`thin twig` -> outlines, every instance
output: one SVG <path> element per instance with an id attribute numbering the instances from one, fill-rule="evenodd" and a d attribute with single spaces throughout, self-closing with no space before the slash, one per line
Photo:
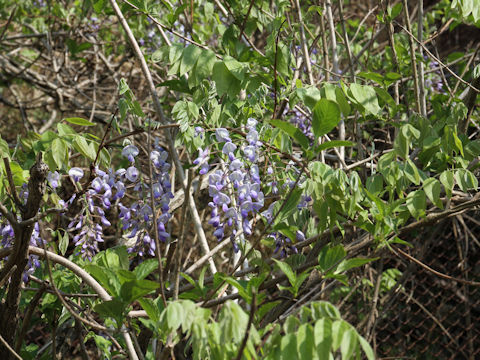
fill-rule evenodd
<path id="1" fill-rule="evenodd" d="M 24 360 L 18 354 L 8 343 L 0 334 L 0 341 L 15 357 L 16 358 L 20 360 Z"/>
<path id="2" fill-rule="evenodd" d="M 17 266 L 18 265 L 14 264 L 7 273 L 1 280 L 0 278 L 0 288 L 3 288 L 4 284 L 5 285 L 12 275 L 17 268 Z"/>
<path id="3" fill-rule="evenodd" d="M 314 85 L 314 81 L 311 64 L 305 33 L 303 19 L 299 0 L 295 0 L 296 4 L 297 16 L 298 16 L 300 31 L 300 39 L 304 58 L 310 85 Z"/>
<path id="4" fill-rule="evenodd" d="M 241 360 L 243 355 L 243 352 L 247 344 L 248 338 L 249 338 L 250 330 L 252 326 L 254 317 L 256 310 L 256 291 L 254 288 L 252 291 L 252 298 L 250 312 L 248 322 L 243 340 L 238 352 L 236 359 L 237 360 Z"/>
<path id="5" fill-rule="evenodd" d="M 480 286 L 480 282 L 472 281 L 459 278 L 450 276 L 450 275 L 445 274 L 433 269 L 419 260 L 401 250 L 401 249 L 392 246 L 391 248 L 394 253 L 398 256 L 397 252 L 411 261 L 437 276 L 445 279 L 473 286 Z"/>
<path id="6" fill-rule="evenodd" d="M 187 220 L 186 216 L 187 212 L 187 202 L 184 202 L 182 209 L 181 222 L 180 226 L 181 226 L 180 234 L 181 234 L 179 241 L 178 248 L 178 255 L 176 261 L 174 273 L 174 292 L 173 294 L 174 300 L 178 300 L 179 291 L 178 293 L 180 278 L 180 273 L 182 262 L 184 246 L 185 246 L 185 238 L 187 227 Z M 192 180 L 193 176 L 186 171 L 187 180 L 188 178 L 186 191 L 189 193 L 191 189 Z"/>
<path id="7" fill-rule="evenodd" d="M 479 89 L 465 80 L 460 77 L 437 57 L 422 43 L 407 29 L 403 26 L 397 22 L 395 21 L 396 25 L 403 29 L 409 36 L 410 37 L 418 43 L 428 55 L 429 56 L 436 61 L 444 68 L 454 77 L 462 83 L 467 86 L 471 89 L 475 91 L 476 93 L 480 93 L 480 89 Z"/>
<path id="8" fill-rule="evenodd" d="M 417 113 L 421 114 L 419 82 L 417 71 L 416 61 L 415 48 L 413 37 L 413 35 L 409 37 L 410 54 L 411 60 L 412 74 L 414 82 L 414 90 L 416 102 L 416 107 Z M 409 15 L 408 6 L 407 0 L 403 0 L 404 17 L 405 19 L 407 29 L 409 34 L 411 34 L 411 27 Z"/>
<path id="9" fill-rule="evenodd" d="M 419 63 L 419 68 L 418 81 L 419 89 L 420 113 L 423 117 L 427 117 L 425 86 L 423 54 L 423 50 L 420 46 L 419 51 L 421 61 Z M 418 39 L 421 43 L 423 40 L 423 19 L 424 13 L 423 4 L 423 0 L 418 0 L 418 20 L 417 24 L 418 30 Z"/>
<path id="10" fill-rule="evenodd" d="M 336 75 L 334 76 L 334 80 L 338 82 L 339 67 L 337 49 L 337 44 L 334 24 L 332 12 L 332 7 L 331 0 L 325 0 L 326 12 L 329 25 L 330 29 L 330 35 L 332 51 L 332 61 L 333 71 Z M 345 140 L 346 133 L 345 124 L 344 120 L 343 115 L 338 125 L 338 134 L 339 140 Z M 338 151 L 340 160 L 344 162 L 345 158 L 345 147 L 341 147 L 338 149 L 334 149 Z"/>

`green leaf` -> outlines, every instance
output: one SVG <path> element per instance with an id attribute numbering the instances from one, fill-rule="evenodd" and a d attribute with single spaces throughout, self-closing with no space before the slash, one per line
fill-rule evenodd
<path id="1" fill-rule="evenodd" d="M 194 45 L 188 45 L 183 51 L 182 59 L 181 62 L 179 75 L 181 76 L 188 72 L 194 67 L 202 52 L 200 48 Z"/>
<path id="2" fill-rule="evenodd" d="M 342 342 L 345 333 L 350 330 L 349 324 L 344 321 L 344 320 L 340 319 L 335 321 L 334 321 L 332 325 L 332 349 L 335 351 L 339 348 Z"/>
<path id="3" fill-rule="evenodd" d="M 338 104 L 343 115 L 346 117 L 350 114 L 351 111 L 351 107 L 346 98 L 344 93 L 342 89 L 336 86 L 335 87 L 336 103 Z"/>
<path id="4" fill-rule="evenodd" d="M 89 145 L 87 141 L 83 136 L 79 135 L 76 135 L 73 141 L 73 144 L 76 150 L 91 160 L 95 160 L 96 154 L 95 150 L 91 147 Z"/>
<path id="5" fill-rule="evenodd" d="M 221 332 L 220 339 L 221 343 L 226 344 L 233 342 L 240 342 L 243 338 L 247 326 L 248 320 L 248 316 L 239 305 L 229 299 L 224 305 L 220 311 L 219 320 L 219 324 Z"/>
<path id="6" fill-rule="evenodd" d="M 297 348 L 298 346 L 297 352 L 301 359 L 316 359 L 317 357 L 315 345 L 314 332 L 312 326 L 307 323 L 303 323 L 299 328 L 297 334 Z"/>
<path id="7" fill-rule="evenodd" d="M 4 140 L 3 140 L 0 135 L 0 155 L 2 158 L 5 157 L 10 159 L 10 155 L 8 143 Z"/>
<path id="8" fill-rule="evenodd" d="M 84 126 L 95 126 L 96 124 L 89 121 L 85 119 L 77 117 L 74 117 L 70 118 L 65 118 L 64 120 L 72 124 Z"/>
<path id="9" fill-rule="evenodd" d="M 440 201 L 441 186 L 440 182 L 437 179 L 433 178 L 429 178 L 425 180 L 423 184 L 423 188 L 429 200 L 434 204 L 441 209 L 443 209 L 443 204 L 441 200 Z"/>
<path id="10" fill-rule="evenodd" d="M 175 301 L 167 305 L 166 311 L 166 315 L 167 325 L 170 330 L 174 331 L 178 329 L 181 325 L 183 321 L 184 317 L 184 313 L 182 305 L 182 303 L 177 301 Z"/>
<path id="11" fill-rule="evenodd" d="M 373 72 L 361 72 L 357 74 L 359 75 L 357 76 L 368 79 L 373 81 L 380 85 L 384 85 L 383 84 L 384 77 L 381 74 Z"/>
<path id="12" fill-rule="evenodd" d="M 298 359 L 297 348 L 297 335 L 293 333 L 289 333 L 282 337 L 280 345 L 281 355 L 282 355 L 281 359 L 284 360 Z"/>
<path id="13" fill-rule="evenodd" d="M 314 339 L 317 353 L 319 360 L 330 360 L 331 353 L 330 352 L 332 344 L 332 321 L 328 318 L 323 318 L 315 322 L 314 328 Z"/>
<path id="14" fill-rule="evenodd" d="M 313 319 L 319 319 L 325 317 L 327 317 L 333 319 L 339 319 L 341 318 L 339 310 L 332 304 L 328 302 L 324 301 L 316 301 L 311 304 L 312 316 Z"/>
<path id="15" fill-rule="evenodd" d="M 68 156 L 68 151 L 67 144 L 62 140 L 58 138 L 53 140 L 51 149 L 53 158 L 58 167 L 58 168 L 62 168 L 63 165 L 67 165 L 65 160 Z"/>
<path id="16" fill-rule="evenodd" d="M 324 150 L 336 147 L 344 147 L 353 146 L 356 144 L 350 141 L 336 140 L 331 140 L 333 141 L 328 141 L 321 144 L 317 147 L 316 146 L 315 151 L 319 152 Z"/>
<path id="17" fill-rule="evenodd" d="M 120 296 L 126 303 L 130 303 L 152 292 L 157 289 L 160 285 L 156 282 L 151 281 L 147 280 L 135 280 L 133 281 L 129 281 L 122 284 L 120 291 Z"/>
<path id="18" fill-rule="evenodd" d="M 378 258 L 352 258 L 343 261 L 339 264 L 335 272 L 336 273 L 341 273 L 349 270 L 353 268 L 359 267 L 371 262 L 374 261 L 378 260 Z"/>
<path id="19" fill-rule="evenodd" d="M 315 137 L 317 138 L 326 134 L 332 130 L 339 123 L 340 119 L 340 110 L 337 104 L 330 100 L 324 99 L 320 99 L 313 108 L 312 113 L 312 126 Z"/>
<path id="20" fill-rule="evenodd" d="M 397 106 L 394 100 L 390 94 L 385 90 L 382 88 L 378 87 L 374 87 L 374 89 L 377 94 L 388 106 L 390 110 L 395 111 Z"/>
<path id="21" fill-rule="evenodd" d="M 231 73 L 223 62 L 219 61 L 220 62 L 216 62 L 213 68 L 213 73 L 212 77 L 216 85 L 217 92 L 219 96 L 223 96 L 225 94 L 232 98 L 238 94 L 241 88 L 241 82 Z"/>
<path id="22" fill-rule="evenodd" d="M 63 236 L 59 236 L 59 249 L 61 254 L 64 256 L 68 248 L 69 242 L 69 236 L 67 231 L 64 231 L 64 232 Z"/>
<path id="23" fill-rule="evenodd" d="M 120 291 L 121 284 L 117 276 L 114 271 L 105 268 L 94 264 L 85 264 L 85 270 L 89 273 L 113 296 L 118 296 Z"/>
<path id="24" fill-rule="evenodd" d="M 146 297 L 138 299 L 138 301 L 147 314 L 153 321 L 158 322 L 160 319 L 161 314 L 164 308 L 163 306 L 163 302 L 161 298 L 161 296 L 159 296 L 156 300 L 152 300 L 152 299 Z"/>
<path id="25" fill-rule="evenodd" d="M 367 113 L 374 115 L 378 115 L 381 110 L 379 106 L 377 96 L 375 91 L 372 86 L 365 86 L 354 83 L 350 85 L 350 90 L 355 100 L 364 108 Z"/>
<path id="26" fill-rule="evenodd" d="M 383 176 L 380 174 L 375 174 L 375 175 L 368 177 L 366 183 L 366 189 L 373 195 L 378 195 L 383 189 Z"/>
<path id="27" fill-rule="evenodd" d="M 250 296 L 246 290 L 246 284 L 244 285 L 239 281 L 233 278 L 226 275 L 224 275 L 224 281 L 237 289 L 240 296 L 247 301 L 250 301 Z M 201 289 L 200 284 L 199 287 Z"/>
<path id="28" fill-rule="evenodd" d="M 287 122 L 281 120 L 277 120 L 273 119 L 275 120 L 270 120 L 270 123 L 274 126 L 280 129 L 295 140 L 298 144 L 299 143 L 302 148 L 302 149 L 306 150 L 310 147 L 309 140 L 298 128 L 291 124 Z"/>
<path id="29" fill-rule="evenodd" d="M 141 280 L 148 276 L 151 272 L 158 268 L 158 260 L 154 259 L 147 259 L 141 263 L 135 268 L 134 272 L 138 280 Z"/>
<path id="30" fill-rule="evenodd" d="M 452 171 L 446 170 L 440 174 L 440 181 L 443 185 L 446 193 L 449 198 L 452 196 L 452 192 L 454 185 L 454 175 Z"/>
<path id="31" fill-rule="evenodd" d="M 418 219 L 421 217 L 425 216 L 426 204 L 426 198 L 424 190 L 417 190 L 409 193 L 406 199 L 406 204 L 408 209 L 412 216 Z"/>
<path id="32" fill-rule="evenodd" d="M 358 337 L 354 329 L 350 328 L 344 332 L 341 343 L 340 348 L 342 356 L 342 359 L 348 359 L 352 358 L 355 351 L 358 345 Z"/>
<path id="33" fill-rule="evenodd" d="M 70 135 L 74 135 L 77 134 L 75 130 L 68 125 L 59 122 L 57 125 L 57 130 L 59 135 L 62 137 Z"/>
<path id="34" fill-rule="evenodd" d="M 296 282 L 296 275 L 288 264 L 284 262 L 280 261 L 276 259 L 273 259 L 279 268 L 287 277 L 291 285 L 294 286 Z"/>
<path id="35" fill-rule="evenodd" d="M 122 77 L 119 83 L 119 95 L 123 95 L 125 93 L 130 90 L 128 85 L 125 79 L 123 78 Z"/>
<path id="36" fill-rule="evenodd" d="M 288 217 L 297 210 L 297 206 L 303 191 L 302 189 L 295 189 L 289 193 L 288 193 L 287 197 L 284 203 L 279 202 L 278 205 L 280 210 L 274 224 L 282 223 L 281 222 Z M 274 216 L 276 213 L 274 210 Z"/>
<path id="37" fill-rule="evenodd" d="M 454 142 L 455 146 L 462 156 L 463 158 L 464 154 L 462 141 L 458 138 L 458 137 L 456 133 L 452 133 L 454 140 Z"/>
<path id="38" fill-rule="evenodd" d="M 106 251 L 102 251 L 101 253 L 97 254 L 94 260 L 98 265 L 115 270 L 118 269 L 128 270 L 130 262 L 129 257 L 126 246 L 119 246 L 107 249 Z"/>
<path id="39" fill-rule="evenodd" d="M 117 323 L 117 327 L 119 327 L 123 324 L 124 312 L 128 304 L 126 304 L 119 299 L 115 297 L 114 299 L 97 304 L 93 309 L 100 314 L 103 318 L 110 317 L 115 319 Z"/>
<path id="40" fill-rule="evenodd" d="M 418 170 L 416 166 L 411 159 L 407 158 L 406 164 L 405 165 L 404 172 L 406 176 L 410 181 L 416 185 L 420 185 L 420 178 Z"/>
<path id="41" fill-rule="evenodd" d="M 321 96 L 321 92 L 315 87 L 311 86 L 310 87 L 306 87 L 298 88 L 296 90 L 297 95 L 304 104 L 311 109 L 313 109 L 316 103 L 320 100 Z"/>
<path id="42" fill-rule="evenodd" d="M 101 12 L 104 8 L 107 1 L 108 0 L 98 0 L 94 2 L 93 7 L 96 13 L 101 13 Z"/>
<path id="43" fill-rule="evenodd" d="M 464 169 L 457 169 L 455 173 L 455 179 L 458 185 L 462 191 L 474 190 L 478 188 L 478 181 L 476 177 L 468 170 Z"/>
<path id="44" fill-rule="evenodd" d="M 402 10 L 403 6 L 401 2 L 394 5 L 394 6 L 388 9 L 390 13 L 389 15 L 391 16 L 391 20 L 395 19 L 400 13 Z"/>
<path id="45" fill-rule="evenodd" d="M 364 352 L 364 353 L 368 360 L 374 360 L 375 358 L 375 356 L 373 350 L 370 345 L 363 337 L 359 335 L 358 338 L 360 344 Z"/>
<path id="46" fill-rule="evenodd" d="M 233 76 L 239 80 L 242 81 L 244 80 L 244 73 L 245 73 L 244 69 L 244 65 L 233 58 L 227 55 L 224 59 L 224 63 L 226 67 Z"/>
<path id="47" fill-rule="evenodd" d="M 195 73 L 197 78 L 197 80 L 202 80 L 212 75 L 212 71 L 215 63 L 216 57 L 214 53 L 212 51 L 208 50 L 202 50 L 202 52 L 197 62 Z"/>
<path id="48" fill-rule="evenodd" d="M 342 245 L 337 245 L 332 247 L 324 247 L 321 251 L 318 257 L 318 262 L 320 267 L 323 272 L 329 272 L 335 269 L 342 259 L 346 256 L 346 252 Z"/>

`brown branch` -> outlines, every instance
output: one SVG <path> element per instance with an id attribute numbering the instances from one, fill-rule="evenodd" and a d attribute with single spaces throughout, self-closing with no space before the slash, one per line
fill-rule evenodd
<path id="1" fill-rule="evenodd" d="M 453 277 L 449 275 L 445 274 L 433 269 L 419 260 L 401 250 L 401 249 L 391 246 L 391 248 L 394 253 L 394 254 L 398 256 L 398 253 L 405 257 L 411 261 L 422 267 L 428 271 L 439 277 L 449 280 L 459 282 L 467 285 L 476 286 L 480 286 L 480 282 L 466 280 L 459 278 Z"/>
<path id="2" fill-rule="evenodd" d="M 251 0 L 248 8 L 247 13 L 244 19 L 240 28 L 240 33 L 239 40 L 240 42 L 241 38 L 244 34 L 245 27 L 249 16 L 252 8 L 255 1 L 256 0 Z"/>
<path id="3" fill-rule="evenodd" d="M 23 205 L 18 196 L 14 182 L 10 166 L 9 159 L 5 157 L 3 159 L 8 182 L 10 187 L 10 191 L 16 205 L 21 209 L 23 208 Z"/>

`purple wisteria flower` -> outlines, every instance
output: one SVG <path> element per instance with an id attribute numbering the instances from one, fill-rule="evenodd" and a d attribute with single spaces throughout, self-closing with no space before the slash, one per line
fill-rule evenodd
<path id="1" fill-rule="evenodd" d="M 84 173 L 82 169 L 77 167 L 73 167 L 68 171 L 69 175 L 72 179 L 74 182 L 78 182 L 84 175 Z"/>
<path id="2" fill-rule="evenodd" d="M 194 135 L 195 137 L 199 136 L 201 140 L 202 138 L 203 140 L 205 130 L 201 127 L 200 126 L 196 126 L 194 129 Z"/>
<path id="3" fill-rule="evenodd" d="M 216 129 L 215 136 L 217 141 L 222 143 L 222 152 L 225 156 L 225 162 L 221 170 L 217 170 L 209 175 L 209 194 L 212 200 L 209 204 L 211 208 L 211 217 L 209 224 L 215 227 L 214 236 L 220 241 L 225 237 L 227 228 L 232 228 L 230 237 L 235 251 L 239 251 L 235 238 L 240 228 L 247 237 L 252 234 L 251 216 L 259 211 L 264 206 L 264 195 L 262 191 L 258 165 L 256 164 L 258 148 L 260 144 L 256 128 L 257 120 L 248 118 L 246 129 L 248 131 L 246 136 L 247 144 L 241 147 L 240 153 L 237 145 L 232 142 L 228 130 L 224 128 Z M 207 150 L 200 149 L 199 157 L 195 161 L 199 164 L 205 160 Z"/>
<path id="4" fill-rule="evenodd" d="M 197 150 L 199 151 L 199 155 L 193 162 L 194 165 L 201 165 L 200 170 L 200 174 L 202 175 L 206 174 L 209 170 L 208 157 L 209 159 L 209 149 L 205 147 L 205 151 L 200 148 Z"/>
<path id="5" fill-rule="evenodd" d="M 130 162 L 134 162 L 134 158 L 139 154 L 139 151 L 137 147 L 133 145 L 127 145 L 122 151 L 122 155 L 127 158 Z"/>
<path id="6" fill-rule="evenodd" d="M 224 128 L 218 128 L 215 133 L 216 138 L 218 142 L 229 142 L 231 141 L 228 130 Z"/>
<path id="7" fill-rule="evenodd" d="M 129 207 L 125 206 L 121 203 L 118 204 L 120 211 L 119 217 L 122 221 L 122 229 L 130 231 L 129 238 L 134 240 L 134 244 L 127 249 L 131 253 L 135 252 L 140 256 L 154 256 L 156 248 L 154 238 L 149 234 L 153 225 L 153 209 L 151 208 L 150 191 L 150 186 L 152 187 L 154 200 L 156 209 L 160 209 L 161 213 L 157 218 L 156 224 L 160 240 L 164 241 L 168 240 L 170 236 L 166 229 L 166 225 L 172 215 L 169 212 L 169 205 L 170 201 L 173 197 L 171 190 L 170 175 L 169 173 L 171 166 L 167 161 L 168 157 L 168 152 L 160 147 L 156 141 L 155 148 L 150 155 L 153 167 L 153 179 L 148 183 L 144 183 L 140 177 L 139 172 L 133 165 L 126 170 L 121 176 L 136 184 L 133 189 L 141 194 L 141 199 L 132 203 Z"/>
<path id="8" fill-rule="evenodd" d="M 56 189 L 59 185 L 60 178 L 60 174 L 56 171 L 54 172 L 49 172 L 47 176 L 47 180 L 50 185 L 53 189 Z"/>

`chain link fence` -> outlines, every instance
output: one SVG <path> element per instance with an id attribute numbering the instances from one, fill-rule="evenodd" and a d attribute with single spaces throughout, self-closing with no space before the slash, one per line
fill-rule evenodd
<path id="1" fill-rule="evenodd" d="M 480 353 L 480 269 L 480 246 L 476 234 L 480 234 L 480 223 L 473 218 L 464 215 L 452 219 L 428 233 L 417 234 L 414 239 L 406 239 L 415 246 L 405 251 L 424 265 L 416 263 L 407 257 L 386 252 L 382 259 L 365 272 L 358 275 L 360 279 L 358 288 L 344 287 L 338 289 L 330 295 L 345 315 L 373 345 L 378 359 L 480 359 Z"/>

